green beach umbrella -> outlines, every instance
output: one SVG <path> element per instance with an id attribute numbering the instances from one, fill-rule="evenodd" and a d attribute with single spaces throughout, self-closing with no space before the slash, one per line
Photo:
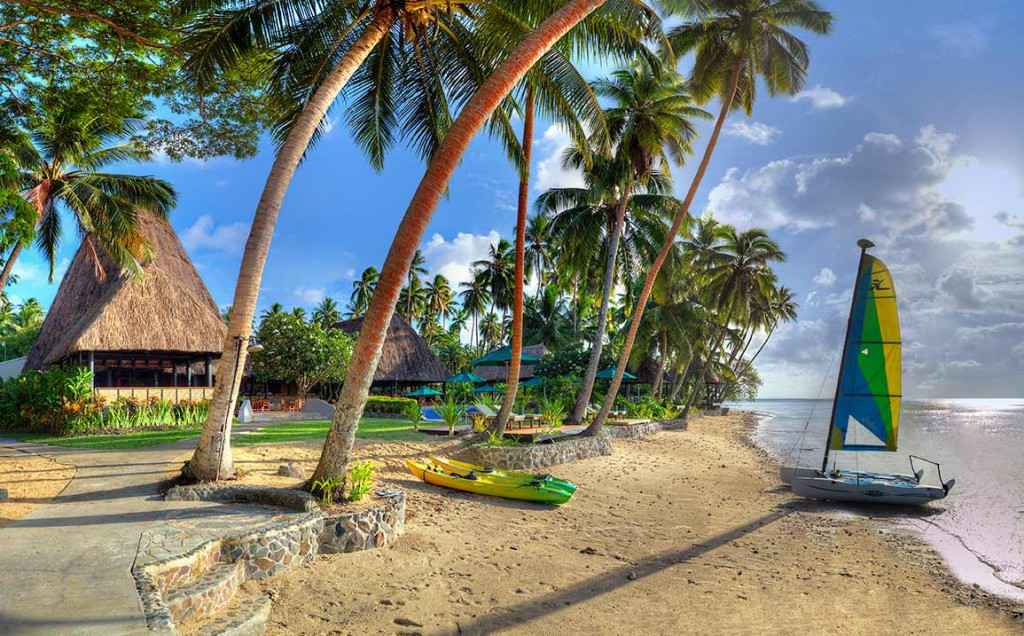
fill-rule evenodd
<path id="1" fill-rule="evenodd" d="M 441 392 L 435 389 L 424 386 L 404 394 L 404 397 L 436 397 L 441 395 Z"/>
<path id="2" fill-rule="evenodd" d="M 471 363 L 473 367 L 488 365 L 503 365 L 511 362 L 511 346 L 504 346 L 489 353 Z M 522 353 L 520 360 L 521 364 L 536 364 L 540 362 L 541 358 L 532 354 Z"/>
<path id="3" fill-rule="evenodd" d="M 488 394 L 501 393 L 501 391 L 492 385 L 486 385 L 474 389 L 474 394 Z"/>
<path id="4" fill-rule="evenodd" d="M 485 379 L 471 372 L 463 372 L 446 378 L 445 383 L 471 383 L 476 384 L 485 382 Z"/>
<path id="5" fill-rule="evenodd" d="M 609 367 L 600 371 L 596 375 L 596 379 L 611 380 L 614 378 L 616 371 L 616 367 Z M 627 371 L 625 371 L 623 375 L 623 381 L 637 381 L 637 376 Z"/>

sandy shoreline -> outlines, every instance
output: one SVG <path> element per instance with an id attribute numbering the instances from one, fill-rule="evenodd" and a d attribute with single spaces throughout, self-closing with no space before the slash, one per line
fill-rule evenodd
<path id="1" fill-rule="evenodd" d="M 616 454 L 561 467 L 553 472 L 581 486 L 573 502 L 557 510 L 452 492 L 418 483 L 401 467 L 404 457 L 445 450 L 443 443 L 360 443 L 357 455 L 379 461 L 381 482 L 406 489 L 410 497 L 406 535 L 390 550 L 321 557 L 314 565 L 264 583 L 274 600 L 270 634 L 371 633 L 742 633 L 1020 633 L 1022 626 L 1011 604 L 956 582 L 932 549 L 915 537 L 883 528 L 874 520 L 850 515 L 841 517 L 799 504 L 778 483 L 773 461 L 749 439 L 754 416 L 735 416 L 694 419 L 688 432 L 664 432 L 643 441 L 616 441 Z M 272 475 L 280 463 L 297 460 L 311 470 L 319 453 L 319 444 L 240 448 L 237 459 L 250 480 L 286 485 L 290 480 Z"/>
<path id="2" fill-rule="evenodd" d="M 45 456 L 18 452 L 4 447 L 0 452 L 0 487 L 8 491 L 8 499 L 0 502 L 0 529 L 27 514 L 37 507 L 48 503 L 65 489 L 75 474 L 75 467 L 58 462 Z"/>

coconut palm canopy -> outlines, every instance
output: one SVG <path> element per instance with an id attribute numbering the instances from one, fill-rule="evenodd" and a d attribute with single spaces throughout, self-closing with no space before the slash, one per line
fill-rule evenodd
<path id="1" fill-rule="evenodd" d="M 388 329 L 379 364 L 373 377 L 373 383 L 423 384 L 444 382 L 448 374 L 444 366 L 432 352 L 427 342 L 399 315 L 395 314 L 392 318 Z M 338 323 L 338 328 L 348 333 L 357 333 L 363 325 L 363 318 L 357 318 Z"/>
<path id="2" fill-rule="evenodd" d="M 167 221 L 149 213 L 140 213 L 140 231 L 152 248 L 153 256 L 142 268 L 142 276 L 129 277 L 100 245 L 96 245 L 96 253 L 106 274 L 98 277 L 90 246 L 82 244 L 77 252 L 62 282 L 26 362 L 26 369 L 37 369 L 63 360 L 74 354 L 91 351 L 124 352 L 166 352 L 220 355 L 226 335 L 226 326 L 212 297 L 187 256 L 178 238 Z"/>

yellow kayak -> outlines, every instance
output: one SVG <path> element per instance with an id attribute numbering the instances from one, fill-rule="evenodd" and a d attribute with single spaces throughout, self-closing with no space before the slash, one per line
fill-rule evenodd
<path id="1" fill-rule="evenodd" d="M 501 478 L 491 478 L 488 474 L 471 472 L 464 475 L 453 472 L 447 472 L 436 464 L 407 460 L 406 465 L 412 474 L 426 483 L 472 493 L 512 499 L 559 505 L 568 501 L 573 494 L 565 489 L 547 486 L 541 480 L 521 481 L 513 481 Z"/>
<path id="2" fill-rule="evenodd" d="M 484 467 L 444 457 L 434 456 L 429 456 L 426 462 L 439 468 L 444 472 L 457 474 L 464 477 L 472 473 L 483 474 L 497 481 L 505 481 L 518 483 L 540 481 L 549 487 L 566 490 L 571 494 L 577 489 L 577 485 L 570 481 L 557 478 L 549 474 L 532 473 L 523 471 L 505 470 L 488 467 Z"/>

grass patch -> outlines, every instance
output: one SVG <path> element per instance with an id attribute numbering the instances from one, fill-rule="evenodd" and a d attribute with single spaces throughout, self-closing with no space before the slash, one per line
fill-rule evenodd
<path id="1" fill-rule="evenodd" d="M 330 422 L 326 420 L 272 424 L 260 430 L 235 436 L 232 443 L 237 446 L 272 444 L 309 440 L 324 440 L 330 427 Z M 357 438 L 390 441 L 423 441 L 430 438 L 425 434 L 417 432 L 411 424 L 403 420 L 383 418 L 362 418 L 356 434 Z"/>
<path id="2" fill-rule="evenodd" d="M 64 447 L 98 450 L 121 450 L 141 448 L 171 443 L 199 436 L 201 428 L 135 431 L 118 434 L 102 434 L 65 437 L 36 433 L 0 433 L 0 437 L 7 437 L 22 441 Z M 285 443 L 308 440 L 324 440 L 331 423 L 325 419 L 316 421 L 284 422 L 270 425 L 258 431 L 233 435 L 232 444 L 239 446 Z M 362 418 L 357 433 L 357 438 L 390 441 L 423 441 L 431 438 L 427 435 L 416 431 L 411 424 L 403 420 L 382 418 Z"/>
<path id="3" fill-rule="evenodd" d="M 94 450 L 120 450 L 140 448 L 170 443 L 198 436 L 201 428 L 180 429 L 141 431 L 119 434 L 109 434 L 66 437 L 54 436 L 38 433 L 3 433 L 2 435 L 22 441 L 63 447 L 78 448 Z"/>

